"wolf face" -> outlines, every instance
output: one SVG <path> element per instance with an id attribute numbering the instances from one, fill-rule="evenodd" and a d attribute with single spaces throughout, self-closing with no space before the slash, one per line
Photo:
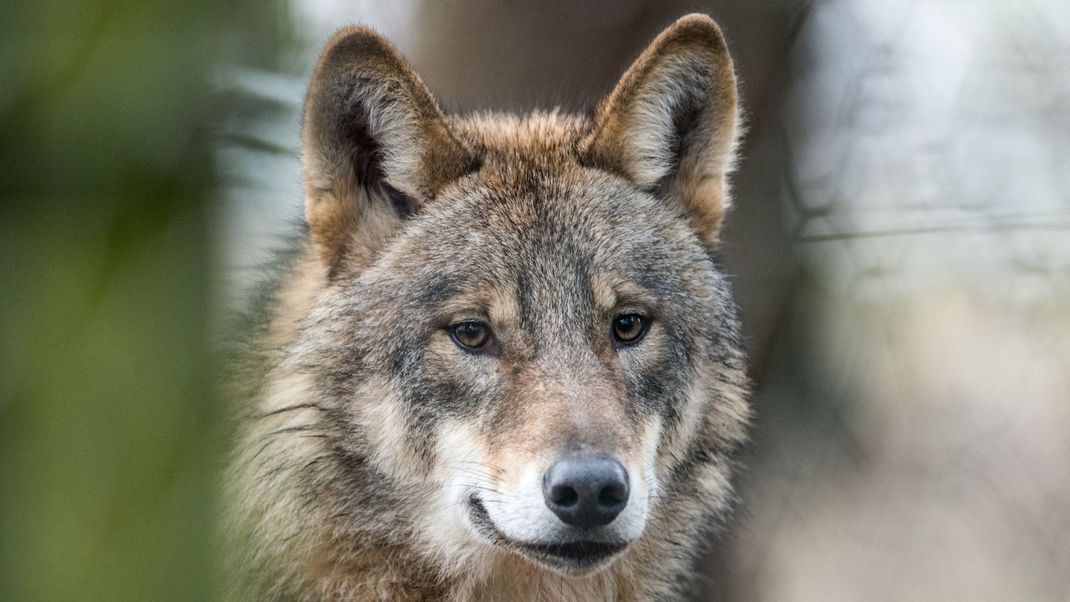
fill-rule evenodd
<path id="1" fill-rule="evenodd" d="M 580 580 L 631 558 L 637 576 L 644 558 L 663 567 L 657 584 L 685 565 L 703 524 L 727 505 L 730 451 L 742 440 L 747 416 L 743 357 L 730 290 L 713 257 L 727 202 L 726 176 L 736 135 L 737 110 L 733 69 L 719 30 L 707 17 L 682 18 L 653 42 L 591 118 L 556 113 L 445 117 L 418 78 L 382 39 L 366 29 L 345 29 L 329 43 L 311 80 L 303 130 L 308 246 L 281 287 L 265 339 L 274 351 L 265 354 L 264 385 L 254 394 L 259 412 L 244 429 L 233 475 L 240 523 L 261 561 L 304 566 L 288 578 L 323 592 L 359 589 L 378 549 L 411 561 L 432 584 L 478 582 L 520 557 L 526 573 Z"/>

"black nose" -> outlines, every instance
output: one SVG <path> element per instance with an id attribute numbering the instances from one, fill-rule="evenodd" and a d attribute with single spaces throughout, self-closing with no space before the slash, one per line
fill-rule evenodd
<path id="1" fill-rule="evenodd" d="M 559 460 L 544 474 L 543 491 L 546 505 L 566 524 L 585 529 L 603 526 L 613 521 L 627 505 L 629 489 L 627 472 L 618 461 L 607 457 L 593 458 L 567 458 Z"/>

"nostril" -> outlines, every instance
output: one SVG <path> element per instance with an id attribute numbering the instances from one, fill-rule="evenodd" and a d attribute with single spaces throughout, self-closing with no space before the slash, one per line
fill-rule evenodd
<path id="1" fill-rule="evenodd" d="M 623 482 L 616 482 L 605 486 L 599 491 L 598 500 L 599 504 L 606 506 L 613 506 L 627 502 L 628 493 Z"/>
<path id="2" fill-rule="evenodd" d="M 574 487 L 566 485 L 556 485 L 551 488 L 551 502 L 559 506 L 566 507 L 574 506 L 579 500 L 579 494 Z"/>

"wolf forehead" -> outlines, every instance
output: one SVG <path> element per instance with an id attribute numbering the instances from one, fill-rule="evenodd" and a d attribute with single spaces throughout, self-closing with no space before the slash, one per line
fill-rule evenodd
<path id="1" fill-rule="evenodd" d="M 490 318 L 491 323 L 518 323 L 529 326 L 549 316 L 572 322 L 603 318 L 615 311 L 637 310 L 655 317 L 677 319 L 688 310 L 699 314 L 719 297 L 721 276 L 713 255 L 661 204 L 612 180 L 612 176 L 597 173 L 576 175 L 577 185 L 533 172 L 511 187 L 485 183 L 477 176 L 443 193 L 446 197 L 426 208 L 357 282 L 375 289 L 364 294 L 382 293 L 411 307 L 411 317 L 429 320 L 462 316 Z M 602 185 L 593 188 L 581 182 L 593 179 Z"/>
<path id="2" fill-rule="evenodd" d="M 643 295 L 650 297 L 683 294 L 676 279 L 682 271 L 693 277 L 717 268 L 711 252 L 703 246 L 676 208 L 614 173 L 584 164 L 575 147 L 591 128 L 588 118 L 576 115 L 538 112 L 526 115 L 494 114 L 449 117 L 451 131 L 478 156 L 476 169 L 446 185 L 422 207 L 382 259 L 380 267 L 408 275 L 418 267 L 438 273 L 435 298 L 454 293 L 464 273 L 472 285 L 487 286 L 510 284 L 576 286 L 582 284 L 600 294 L 597 302 L 616 296 Z M 548 276 L 552 282 L 538 282 L 539 276 Z"/>

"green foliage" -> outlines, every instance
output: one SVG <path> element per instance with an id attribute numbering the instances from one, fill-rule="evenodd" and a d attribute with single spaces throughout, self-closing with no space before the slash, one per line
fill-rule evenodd
<path id="1" fill-rule="evenodd" d="M 215 396 L 209 332 L 213 294 L 211 210 L 213 184 L 210 125 L 229 109 L 213 91 L 213 78 L 225 64 L 248 61 L 240 52 L 259 51 L 256 61 L 269 61 L 274 12 L 259 4 L 166 0 L 142 3 L 82 0 L 75 2 L 6 3 L 0 14 L 0 340 L 0 600 L 128 600 L 209 599 L 217 596 L 214 523 L 222 403 Z"/>

